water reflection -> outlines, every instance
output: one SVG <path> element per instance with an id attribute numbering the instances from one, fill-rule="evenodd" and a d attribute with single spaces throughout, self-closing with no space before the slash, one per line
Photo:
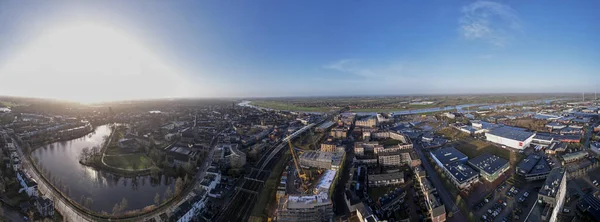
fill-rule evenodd
<path id="1" fill-rule="evenodd" d="M 111 213 L 113 206 L 124 198 L 128 199 L 128 205 L 127 210 L 140 209 L 154 203 L 154 197 L 157 193 L 163 197 L 167 187 L 173 186 L 172 180 L 163 176 L 143 176 L 132 178 L 126 178 L 100 171 L 81 165 L 78 161 L 82 149 L 101 145 L 103 141 L 103 137 L 110 135 L 110 129 L 107 125 L 96 127 L 95 132 L 80 138 L 68 141 L 53 143 L 35 150 L 32 154 L 33 157 L 38 159 L 41 167 L 50 173 L 51 177 L 56 178 L 53 182 L 57 187 L 57 181 L 67 186 L 69 191 L 68 194 L 72 199 L 79 202 L 88 199 L 92 210 L 99 212 L 103 211 Z"/>

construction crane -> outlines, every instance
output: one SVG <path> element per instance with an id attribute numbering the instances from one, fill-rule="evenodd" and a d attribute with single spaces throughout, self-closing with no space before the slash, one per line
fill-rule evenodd
<path id="1" fill-rule="evenodd" d="M 303 172 L 301 167 L 299 166 L 297 158 L 295 151 L 291 142 L 291 140 L 288 140 L 288 142 L 291 154 L 294 161 L 298 176 L 301 180 L 302 185 L 305 186 L 308 184 L 308 179 L 307 175 Z"/>

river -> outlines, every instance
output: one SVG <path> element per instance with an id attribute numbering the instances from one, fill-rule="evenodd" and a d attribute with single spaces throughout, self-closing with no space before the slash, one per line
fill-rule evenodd
<path id="1" fill-rule="evenodd" d="M 554 101 L 561 100 L 559 99 L 547 99 L 543 100 L 522 101 L 497 104 L 463 104 L 455 106 L 438 107 L 418 109 L 395 111 L 387 112 L 389 113 L 393 113 L 393 115 L 406 115 L 427 113 L 443 111 L 450 111 L 465 112 L 463 109 L 474 107 L 482 109 L 495 109 L 499 107 L 514 106 L 530 105 L 537 104 L 548 104 Z M 258 106 L 251 105 L 251 101 L 242 101 L 237 105 L 242 106 L 271 110 L 273 110 L 269 108 L 257 107 Z M 355 112 L 356 114 L 361 115 L 376 115 L 378 112 Z M 318 113 L 316 112 L 304 112 L 307 113 Z"/>
<path id="2" fill-rule="evenodd" d="M 127 178 L 116 176 L 106 172 L 102 172 L 80 164 L 78 159 L 83 148 L 91 148 L 102 144 L 104 136 L 109 136 L 111 131 L 108 125 L 103 125 L 96 128 L 94 132 L 80 138 L 62 142 L 58 142 L 41 147 L 32 152 L 32 158 L 37 158 L 40 166 L 50 172 L 53 177 L 57 177 L 62 183 L 67 185 L 69 190 L 68 194 L 71 199 L 81 203 L 82 196 L 92 198 L 91 210 L 98 212 L 106 212 L 111 213 L 115 204 L 126 198 L 128 203 L 126 210 L 140 209 L 154 203 L 155 194 L 158 193 L 162 198 L 168 186 L 173 192 L 173 179 L 162 176 L 159 178 L 153 178 L 149 176 L 143 176 L 135 178 Z"/>

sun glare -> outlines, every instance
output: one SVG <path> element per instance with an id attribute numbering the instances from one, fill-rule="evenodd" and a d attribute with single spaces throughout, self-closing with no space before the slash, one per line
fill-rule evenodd
<path id="1" fill-rule="evenodd" d="M 0 93 L 10 92 L 20 95 L 66 99 L 82 102 L 93 102 L 115 100 L 189 96 L 189 87 L 179 71 L 170 66 L 135 39 L 125 33 L 110 26 L 90 23 L 81 23 L 47 30 L 38 38 L 5 63 L 0 63 L 0 75 L 2 79 L 0 83 Z"/>

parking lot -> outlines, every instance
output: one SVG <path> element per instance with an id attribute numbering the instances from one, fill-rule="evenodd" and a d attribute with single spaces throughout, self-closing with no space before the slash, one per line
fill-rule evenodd
<path id="1" fill-rule="evenodd" d="M 510 177 L 498 186 L 492 189 L 485 195 L 483 195 L 481 200 L 472 204 L 471 204 L 475 219 L 479 221 L 494 221 L 498 222 L 505 221 L 524 221 L 529 209 L 533 206 L 537 198 L 538 191 L 544 181 L 529 182 L 518 180 Z"/>

